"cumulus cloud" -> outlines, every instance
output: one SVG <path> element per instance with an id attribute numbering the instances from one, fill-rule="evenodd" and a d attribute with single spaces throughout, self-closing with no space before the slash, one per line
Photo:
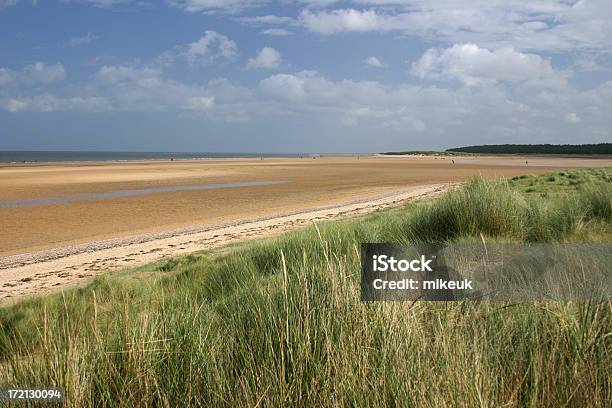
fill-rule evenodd
<path id="1" fill-rule="evenodd" d="M 300 17 L 303 24 L 309 30 L 323 34 L 332 34 L 345 31 L 361 32 L 374 31 L 384 31 L 393 30 L 396 25 L 390 20 L 398 18 L 392 16 L 380 15 L 374 10 L 369 10 L 341 9 L 342 10 L 324 11 L 313 12 L 309 10 L 305 10 L 301 13 Z"/>
<path id="2" fill-rule="evenodd" d="M 406 104 L 411 106 L 417 103 L 418 99 L 417 91 L 418 87 L 405 86 L 395 90 L 378 82 L 370 81 L 355 81 L 351 80 L 333 81 L 313 71 L 304 71 L 293 74 L 279 74 L 273 75 L 260 81 L 258 88 L 262 97 L 277 101 L 287 108 L 298 110 L 306 110 L 323 114 L 339 115 L 355 119 L 362 118 L 377 118 L 381 119 L 404 115 L 408 112 Z M 422 102 L 426 99 L 424 94 Z"/>
<path id="3" fill-rule="evenodd" d="M 202 63 L 209 64 L 221 59 L 228 59 L 236 56 L 238 52 L 238 48 L 235 42 L 224 35 L 217 32 L 209 30 L 198 40 L 186 46 L 184 51 L 180 55 L 182 56 L 188 61 L 192 63 Z"/>
<path id="4" fill-rule="evenodd" d="M 216 31 L 211 30 L 207 30 L 203 36 L 194 42 L 184 45 L 180 45 L 163 53 L 157 57 L 157 64 L 166 65 L 174 63 L 178 61 L 186 61 L 190 64 L 195 65 L 208 65 L 223 61 L 229 60 L 238 55 L 238 46 L 233 40 L 222 34 Z"/>
<path id="5" fill-rule="evenodd" d="M 259 86 L 265 95 L 283 100 L 297 100 L 301 98 L 305 95 L 305 85 L 308 75 L 305 71 L 297 75 L 283 74 L 278 74 L 265 79 L 260 82 Z"/>
<path id="6" fill-rule="evenodd" d="M 24 68 L 24 73 L 29 80 L 44 84 L 52 84 L 50 83 L 61 81 L 66 78 L 66 71 L 63 65 L 61 64 L 48 65 L 43 62 L 37 62 Z"/>
<path id="7" fill-rule="evenodd" d="M 374 68 L 383 68 L 387 66 L 381 61 L 381 60 L 374 56 L 369 56 L 364 62 L 366 66 Z"/>
<path id="8" fill-rule="evenodd" d="M 494 83 L 500 81 L 516 82 L 556 77 L 561 76 L 552 67 L 550 61 L 535 54 L 522 53 L 511 48 L 503 48 L 491 51 L 474 44 L 455 44 L 454 46 L 444 49 L 430 49 L 417 61 L 412 64 L 412 73 L 420 78 L 429 79 L 451 79 L 459 81 L 469 86 Z"/>
<path id="9" fill-rule="evenodd" d="M 311 120 L 322 121 L 326 117 L 347 125 L 378 131 L 385 128 L 390 132 L 428 132 L 429 137 L 457 134 L 468 135 L 475 131 L 481 135 L 497 135 L 500 141 L 507 137 L 517 142 L 529 142 L 535 139 L 546 142 L 560 142 L 565 134 L 570 140 L 573 130 L 569 126 L 580 120 L 584 130 L 592 138 L 612 137 L 610 131 L 606 129 L 611 119 L 605 112 L 605 106 L 612 101 L 612 81 L 606 86 L 586 92 L 579 92 L 574 89 L 545 89 L 523 85 L 517 87 L 501 88 L 492 83 L 486 82 L 477 87 L 463 87 L 456 89 L 446 89 L 435 86 L 397 85 L 393 86 L 374 81 L 330 80 L 311 70 L 292 74 L 276 74 L 260 81 L 258 88 L 260 98 L 269 102 L 276 101 L 277 111 L 295 115 L 313 115 Z M 474 143 L 487 141 L 474 139 Z M 566 115 L 569 111 L 576 115 Z M 558 121 L 559 116 L 566 121 Z"/>
<path id="10" fill-rule="evenodd" d="M 36 63 L 26 66 L 24 70 L 24 74 L 27 80 L 35 83 L 48 84 L 64 80 L 66 77 L 66 73 L 63 65 L 59 63 L 51 65 L 41 62 L 36 62 Z"/>
<path id="11" fill-rule="evenodd" d="M 43 62 L 36 62 L 36 63 L 28 65 L 21 71 L 17 71 L 6 68 L 0 68 L 0 85 L 11 85 L 15 86 L 22 85 L 47 85 L 61 81 L 66 78 L 66 72 L 64 67 L 61 63 L 51 64 Z"/>
<path id="12" fill-rule="evenodd" d="M 216 80 L 205 83 L 187 83 L 168 78 L 163 70 L 158 67 L 140 66 L 114 66 L 108 65 L 100 68 L 93 76 L 93 81 L 87 88 L 87 92 L 92 93 L 89 98 L 95 97 L 99 100 L 105 101 L 105 105 L 99 104 L 100 110 L 126 112 L 132 111 L 147 112 L 184 112 L 196 115 L 203 115 L 211 120 L 234 122 L 246 120 L 253 108 L 246 109 L 245 105 L 253 103 L 250 91 L 244 88 L 230 83 L 224 80 Z M 81 111 L 86 110 L 87 106 L 79 108 L 75 106 L 74 111 Z"/>
<path id="13" fill-rule="evenodd" d="M 247 65 L 247 69 L 253 69 L 260 68 L 271 69 L 278 68 L 282 61 L 282 56 L 278 51 L 271 47 L 263 47 L 260 51 L 256 57 L 249 59 Z"/>
<path id="14" fill-rule="evenodd" d="M 189 76 L 189 80 L 172 76 L 171 64 L 207 65 L 238 59 L 238 44 L 217 31 L 207 31 L 197 41 L 175 47 L 155 60 L 135 63 L 107 62 L 84 81 L 65 84 L 66 70 L 62 64 L 40 62 L 23 67 L 0 68 L 0 108 L 10 112 L 111 111 L 175 112 L 179 114 L 233 122 L 256 121 L 273 123 L 282 116 L 328 130 L 335 126 L 355 126 L 345 137 L 360 133 L 403 136 L 421 133 L 428 141 L 444 134 L 447 141 L 454 135 L 462 135 L 462 143 L 483 141 L 468 138 L 487 137 L 510 138 L 514 141 L 564 142 L 573 140 L 579 123 L 581 140 L 611 140 L 612 121 L 609 108 L 612 103 L 612 81 L 597 85 L 609 71 L 609 51 L 612 47 L 612 3 L 608 0 L 541 0 L 529 2 L 518 0 L 295 0 L 292 7 L 263 8 L 259 10 L 292 10 L 289 16 L 266 14 L 246 17 L 242 14 L 222 17 L 246 24 L 265 35 L 287 35 L 308 31 L 322 35 L 345 33 L 387 33 L 396 38 L 415 38 L 437 45 L 409 63 L 411 74 L 423 80 L 404 83 L 337 79 L 311 71 L 270 75 L 250 87 L 229 79 L 205 80 L 202 75 Z M 256 7 L 274 4 L 269 0 L 166 0 L 172 6 L 189 13 L 252 13 Z M 272 47 L 250 50 L 247 68 L 277 68 L 283 65 L 280 53 Z M 96 7 L 143 4 L 142 0 L 80 0 Z M 386 63 L 374 55 L 363 61 L 367 67 L 382 68 Z M 66 42 L 66 46 L 81 45 L 95 40 L 89 34 Z M 560 66 L 553 66 L 549 55 L 559 56 Z M 586 82 L 580 82 L 583 72 L 597 72 L 584 77 Z M 0 0 L 0 6 L 12 4 L 16 1 Z M 575 70 L 573 74 L 558 67 L 569 67 Z"/>
<path id="15" fill-rule="evenodd" d="M 161 69 L 157 67 L 113 66 L 103 66 L 92 76 L 96 82 L 98 92 L 104 94 L 111 103 L 111 110 L 128 111 L 166 111 L 184 107 L 191 110 L 200 110 L 206 105 L 212 106 L 213 101 L 202 86 L 191 86 L 175 80 L 165 78 Z"/>
<path id="16" fill-rule="evenodd" d="M 521 83 L 515 87 L 500 87 L 486 80 L 478 86 L 467 86 L 454 89 L 410 84 L 385 84 L 377 81 L 333 80 L 313 71 L 269 75 L 252 88 L 225 79 L 188 83 L 167 78 L 162 69 L 143 66 L 106 66 L 100 68 L 86 86 L 61 88 L 57 94 L 45 93 L 28 96 L 13 94 L 0 94 L 0 108 L 10 111 L 109 111 L 180 112 L 191 115 L 200 115 L 209 119 L 234 122 L 285 117 L 323 126 L 354 126 L 355 132 L 383 132 L 387 135 L 414 135 L 426 133 L 429 141 L 440 137 L 448 142 L 450 135 L 465 135 L 463 142 L 480 143 L 485 141 L 477 135 L 496 135 L 500 141 L 507 136 L 517 143 L 537 140 L 543 142 L 566 142 L 575 136 L 575 124 L 580 123 L 582 140 L 610 140 L 612 124 L 608 106 L 612 105 L 612 81 L 585 92 L 574 89 L 538 88 Z"/>

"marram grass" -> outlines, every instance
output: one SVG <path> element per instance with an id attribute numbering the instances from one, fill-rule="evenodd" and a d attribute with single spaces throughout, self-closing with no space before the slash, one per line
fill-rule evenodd
<path id="1" fill-rule="evenodd" d="M 0 386 L 57 386 L 67 390 L 67 407 L 110 406 L 140 407 L 151 406 L 434 406 L 609 406 L 612 401 L 612 303 L 577 302 L 529 302 L 363 303 L 359 301 L 359 246 L 361 242 L 409 242 L 485 239 L 495 241 L 587 241 L 610 242 L 610 204 L 612 184 L 600 172 L 565 172 L 579 175 L 582 182 L 571 186 L 567 176 L 555 176 L 556 190 L 546 176 L 498 182 L 475 179 L 465 187 L 429 203 L 415 204 L 348 221 L 328 223 L 276 238 L 234 246 L 220 253 L 212 252 L 180 257 L 167 262 L 96 279 L 90 286 L 0 309 Z"/>

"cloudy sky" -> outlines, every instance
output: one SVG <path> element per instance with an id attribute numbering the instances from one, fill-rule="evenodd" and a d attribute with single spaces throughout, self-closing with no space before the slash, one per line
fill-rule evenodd
<path id="1" fill-rule="evenodd" d="M 108 150 L 249 152 L 369 152 L 399 149 L 435 149 L 481 143 L 583 143 L 612 141 L 612 0 L 278 0 L 0 0 L 0 150 Z"/>

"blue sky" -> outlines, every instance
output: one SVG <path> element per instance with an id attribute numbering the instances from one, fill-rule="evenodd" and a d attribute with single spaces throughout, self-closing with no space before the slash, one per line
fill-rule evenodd
<path id="1" fill-rule="evenodd" d="M 252 0 L 0 0 L 0 150 L 97 150 L 259 152 L 369 152 L 400 149 L 435 149 L 481 143 L 584 143 L 612 141 L 612 2 L 608 0 L 360 0 L 286 0 L 282 1 Z"/>

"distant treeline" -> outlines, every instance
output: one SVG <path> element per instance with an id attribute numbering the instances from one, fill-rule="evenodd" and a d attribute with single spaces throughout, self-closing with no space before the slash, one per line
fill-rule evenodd
<path id="1" fill-rule="evenodd" d="M 448 149 L 445 151 L 450 152 L 473 153 L 496 154 L 564 154 L 581 155 L 604 154 L 612 154 L 612 143 L 603 143 L 599 144 L 588 144 L 574 145 L 566 144 L 562 145 L 544 144 L 532 144 L 526 145 L 514 144 L 492 145 L 485 145 L 471 146 Z"/>

